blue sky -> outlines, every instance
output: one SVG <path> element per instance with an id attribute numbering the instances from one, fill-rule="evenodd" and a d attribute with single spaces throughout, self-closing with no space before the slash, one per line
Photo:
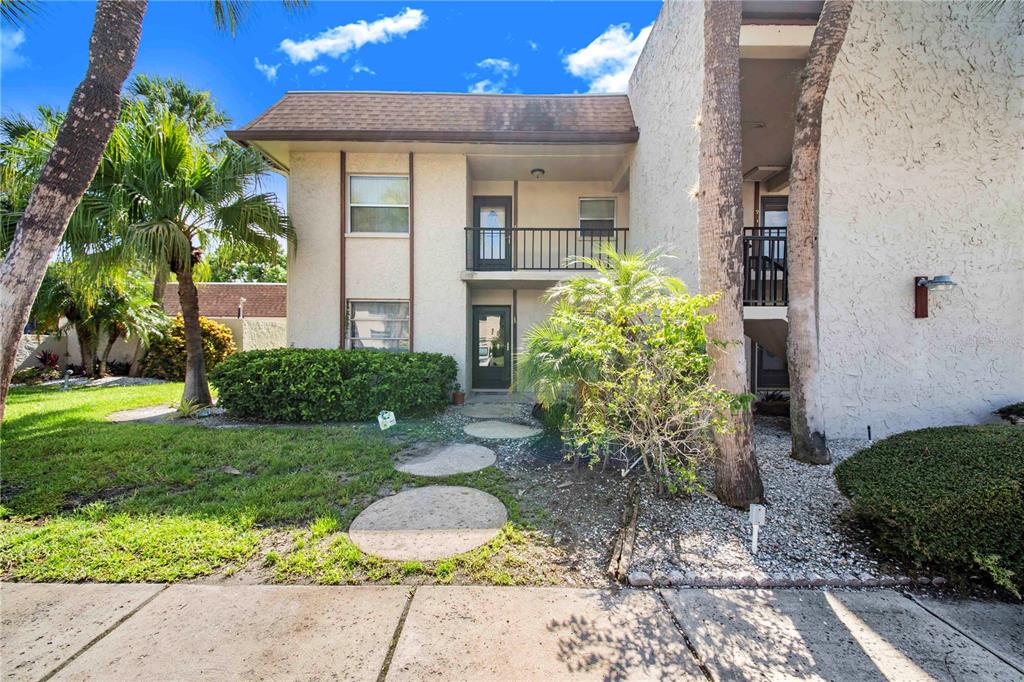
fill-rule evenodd
<path id="1" fill-rule="evenodd" d="M 660 6 L 658 2 L 530 3 L 382 3 L 312 2 L 306 10 L 288 11 L 277 1 L 253 2 L 236 37 L 215 31 L 209 2 L 176 2 L 150 1 L 134 72 L 179 77 L 198 88 L 210 90 L 238 127 L 252 119 L 288 90 L 380 90 L 551 93 L 621 91 Z M 85 70 L 94 5 L 86 2 L 47 2 L 37 16 L 20 29 L 2 25 L 0 64 L 0 109 L 4 114 L 29 113 L 40 103 L 64 109 Z"/>

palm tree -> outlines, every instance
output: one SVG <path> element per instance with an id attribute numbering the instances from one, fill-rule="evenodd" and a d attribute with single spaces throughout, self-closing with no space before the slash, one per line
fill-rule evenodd
<path id="1" fill-rule="evenodd" d="M 598 258 L 576 258 L 571 262 L 594 270 L 597 276 L 567 280 L 551 288 L 545 295 L 545 300 L 554 302 L 555 308 L 549 318 L 528 330 L 526 338 L 527 351 L 517 357 L 516 374 L 517 386 L 535 393 L 539 402 L 548 407 L 579 392 L 584 384 L 591 383 L 598 379 L 604 359 L 600 354 L 589 355 L 579 352 L 580 345 L 574 329 L 555 323 L 555 319 L 569 319 L 587 316 L 597 317 L 609 325 L 624 326 L 632 322 L 638 303 L 658 296 L 684 293 L 685 287 L 681 280 L 667 275 L 656 264 L 658 253 L 619 253 L 607 246 Z"/>
<path id="2" fill-rule="evenodd" d="M 97 338 L 106 333 L 106 343 L 98 358 L 98 371 L 100 375 L 107 374 L 110 354 L 117 340 L 122 338 L 126 340 L 137 339 L 140 346 L 147 345 L 153 336 L 159 336 L 168 325 L 168 319 L 159 304 L 152 300 L 148 285 L 142 276 L 130 275 L 122 281 L 116 281 L 101 287 L 90 320 Z"/>
<path id="3" fill-rule="evenodd" d="M 741 21 L 741 3 L 736 0 L 704 0 L 704 82 L 699 149 L 699 195 L 698 199 L 699 273 L 700 288 L 703 293 L 721 292 L 712 310 L 716 318 L 707 329 L 709 338 L 720 343 L 710 345 L 712 384 L 737 396 L 746 392 L 748 387 L 743 342 L 742 275 L 742 217 L 741 140 L 739 83 L 739 37 Z M 750 407 L 746 404 L 730 414 L 731 429 L 715 433 L 717 450 L 715 493 L 723 503 L 740 509 L 763 499 L 763 487 L 755 458 Z"/>
<path id="4" fill-rule="evenodd" d="M 82 269 L 67 263 L 55 263 L 49 267 L 34 303 L 31 317 L 42 328 L 62 334 L 73 328 L 76 333 L 84 373 L 92 376 L 96 370 L 94 361 L 97 339 L 91 320 L 98 296 L 98 288 L 92 279 L 83 275 Z"/>
<path id="5" fill-rule="evenodd" d="M 121 105 L 120 91 L 134 64 L 147 4 L 146 0 L 98 0 L 90 43 L 87 72 L 71 97 L 66 121 L 61 125 L 54 147 L 32 191 L 0 268 L 0 423 L 3 419 L 7 394 L 23 329 L 28 320 L 32 304 L 50 262 L 77 206 L 92 181 L 118 117 Z M 246 5 L 243 0 L 211 0 L 215 25 L 234 34 Z M 23 23 L 32 12 L 33 4 L 22 0 L 0 0 L 0 14 L 6 20 Z M 298 7 L 306 5 L 306 0 L 283 0 L 286 6 Z"/>
<path id="6" fill-rule="evenodd" d="M 787 357 L 789 370 L 792 458 L 808 463 L 823 464 L 831 462 L 822 415 L 822 402 L 818 390 L 818 314 L 817 291 L 818 269 L 818 207 L 821 130 L 823 105 L 833 66 L 844 40 L 853 4 L 852 0 L 826 0 L 816 28 L 802 77 L 795 115 L 790 187 L 787 249 L 789 288 Z"/>
<path id="7" fill-rule="evenodd" d="M 158 267 L 165 267 L 176 275 L 184 326 L 187 357 L 183 400 L 204 405 L 212 403 L 206 378 L 199 321 L 198 294 L 192 271 L 212 243 L 243 245 L 260 254 L 272 255 L 279 247 L 278 238 L 293 239 L 291 227 L 273 194 L 258 191 L 261 177 L 271 169 L 264 158 L 255 151 L 234 146 L 220 152 L 195 139 L 186 122 L 166 111 L 153 118 L 143 105 L 135 103 L 116 131 L 80 215 L 82 219 L 107 224 L 122 251 Z"/>

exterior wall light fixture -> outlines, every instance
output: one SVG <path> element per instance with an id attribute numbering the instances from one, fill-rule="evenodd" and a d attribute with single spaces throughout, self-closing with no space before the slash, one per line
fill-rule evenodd
<path id="1" fill-rule="evenodd" d="M 531 176 L 536 179 L 539 180 L 543 178 L 545 174 L 545 170 L 542 168 L 535 168 L 530 171 Z"/>
<path id="2" fill-rule="evenodd" d="M 957 286 L 957 283 L 953 281 L 950 275 L 941 275 L 930 278 L 926 276 L 915 276 L 914 280 L 915 290 L 915 318 L 928 318 L 928 296 L 929 290 L 934 290 L 938 291 L 949 290 Z"/>

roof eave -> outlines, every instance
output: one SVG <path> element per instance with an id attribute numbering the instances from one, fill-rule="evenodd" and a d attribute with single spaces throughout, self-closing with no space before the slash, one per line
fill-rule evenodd
<path id="1" fill-rule="evenodd" d="M 639 136 L 638 128 L 634 127 L 629 130 L 585 132 L 578 131 L 398 131 L 292 130 L 257 130 L 245 129 L 226 131 L 229 138 L 243 145 L 256 141 L 339 141 L 410 142 L 499 143 L 522 144 L 540 143 L 559 144 L 614 144 L 635 143 Z"/>

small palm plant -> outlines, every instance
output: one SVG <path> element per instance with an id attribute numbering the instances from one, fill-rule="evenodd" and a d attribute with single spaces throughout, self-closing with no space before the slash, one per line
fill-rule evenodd
<path id="1" fill-rule="evenodd" d="M 618 254 L 609 248 L 597 258 L 577 261 L 596 270 L 596 276 L 569 280 L 549 290 L 547 298 L 555 303 L 549 318 L 528 333 L 525 352 L 518 357 L 517 386 L 535 392 L 541 403 L 549 408 L 562 401 L 569 403 L 562 436 L 576 453 L 588 455 L 592 463 L 612 452 L 643 463 L 661 492 L 690 492 L 698 487 L 697 466 L 714 455 L 711 433 L 726 424 L 725 416 L 739 398 L 709 384 L 706 326 L 713 319 L 705 312 L 715 297 L 688 295 L 682 282 L 665 274 L 657 264 L 657 254 Z"/>
<path id="2" fill-rule="evenodd" d="M 260 180 L 270 169 L 266 160 L 255 151 L 238 147 L 212 148 L 192 134 L 187 123 L 169 111 L 152 111 L 137 103 L 131 105 L 114 133 L 93 184 L 76 218 L 107 226 L 115 244 L 108 252 L 138 257 L 159 270 L 165 267 L 176 276 L 184 326 L 187 358 L 183 399 L 207 406 L 212 402 L 203 360 L 198 295 L 192 271 L 213 244 L 243 245 L 255 252 L 272 256 L 279 248 L 279 239 L 295 239 L 289 222 L 273 194 L 260 191 Z"/>

